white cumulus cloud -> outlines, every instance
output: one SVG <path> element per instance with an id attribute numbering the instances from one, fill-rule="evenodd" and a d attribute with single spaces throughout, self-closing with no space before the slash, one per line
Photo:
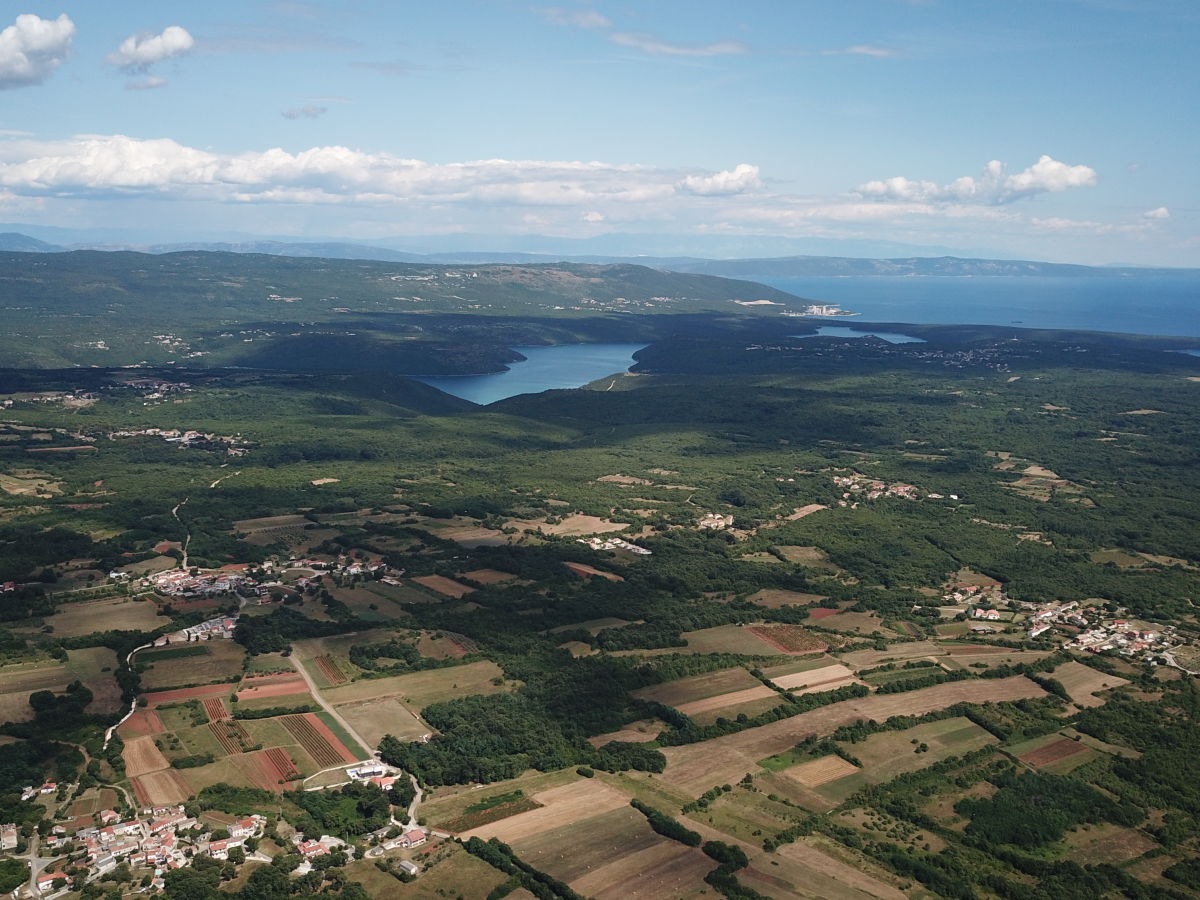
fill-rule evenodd
<path id="1" fill-rule="evenodd" d="M 732 170 L 725 170 L 709 176 L 687 176 L 681 183 L 680 187 L 687 192 L 700 195 L 727 195 L 736 194 L 761 187 L 758 167 L 744 163 L 738 165 Z"/>
<path id="2" fill-rule="evenodd" d="M 1143 212 L 1143 218 L 1153 220 L 1165 220 L 1171 218 L 1171 211 L 1166 207 L 1160 207 Z"/>
<path id="3" fill-rule="evenodd" d="M 105 57 L 108 64 L 129 72 L 144 72 L 155 64 L 188 52 L 194 47 L 195 41 L 191 34 L 181 26 L 174 25 L 166 27 L 160 34 L 142 33 L 131 35 L 124 40 L 116 50 Z"/>
<path id="4" fill-rule="evenodd" d="M 1097 172 L 1086 165 L 1068 165 L 1044 154 L 1035 163 L 1019 173 L 1006 175 L 1004 164 L 996 160 L 989 161 L 979 177 L 962 176 L 946 184 L 898 176 L 866 182 L 858 187 L 859 194 L 872 200 L 938 203 L 963 203 L 1004 204 L 1020 198 L 1079 187 L 1091 187 L 1097 183 Z"/>
<path id="5" fill-rule="evenodd" d="M 40 84 L 63 62 L 68 54 L 75 31 L 73 21 L 64 13 L 54 20 L 48 20 L 32 14 L 19 14 L 13 24 L 0 31 L 0 89 L 12 88 Z"/>

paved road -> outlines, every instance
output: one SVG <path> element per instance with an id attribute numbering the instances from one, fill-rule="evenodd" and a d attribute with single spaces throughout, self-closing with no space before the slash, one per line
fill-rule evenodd
<path id="1" fill-rule="evenodd" d="M 344 728 L 346 732 L 364 748 L 371 750 L 373 745 L 367 741 L 336 711 L 336 709 L 325 701 L 315 683 L 298 658 L 293 655 L 290 659 L 294 668 L 301 674 L 311 694 L 320 706 L 337 722 Z"/>

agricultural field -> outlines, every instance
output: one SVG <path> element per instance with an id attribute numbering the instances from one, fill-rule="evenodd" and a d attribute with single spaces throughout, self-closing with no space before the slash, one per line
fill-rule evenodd
<path id="1" fill-rule="evenodd" d="M 231 683 L 219 683 L 187 688 L 170 689 L 161 691 L 155 691 L 144 694 L 147 705 L 151 707 L 194 699 L 201 699 L 207 697 L 226 697 L 232 694 L 235 686 Z"/>
<path id="2" fill-rule="evenodd" d="M 884 650 L 858 650 L 838 654 L 839 659 L 856 671 L 894 662 L 901 663 L 917 659 L 935 659 L 945 653 L 943 645 L 927 640 L 918 640 L 891 644 Z"/>
<path id="3" fill-rule="evenodd" d="M 503 682 L 503 672 L 494 662 L 479 661 L 464 665 L 441 669 L 426 670 L 403 675 L 361 681 L 321 691 L 324 697 L 332 705 L 375 699 L 396 697 L 420 710 L 432 703 L 475 694 L 490 694 L 512 689 L 512 682 Z M 493 684 L 494 679 L 501 679 L 502 684 Z"/>
<path id="4" fill-rule="evenodd" d="M 581 819 L 628 806 L 629 797 L 598 778 L 583 778 L 562 786 L 530 794 L 529 799 L 538 804 L 538 808 L 517 814 L 499 821 L 479 826 L 461 834 L 463 840 L 475 835 L 484 839 L 496 837 L 513 844 L 527 838 L 577 823 Z"/>
<path id="5" fill-rule="evenodd" d="M 833 690 L 850 684 L 861 683 L 850 669 L 838 663 L 833 663 L 816 668 L 806 668 L 800 671 L 788 671 L 788 666 L 772 667 L 763 670 L 764 675 L 776 686 L 798 695 Z"/>
<path id="6" fill-rule="evenodd" d="M 886 782 L 897 775 L 923 768 L 950 756 L 959 756 L 997 742 L 994 736 L 965 718 L 957 717 L 920 725 L 905 730 L 884 732 L 872 735 L 860 743 L 843 743 L 843 747 L 862 762 L 864 775 L 868 781 L 875 783 Z M 917 752 L 923 746 L 929 749 Z"/>
<path id="7" fill-rule="evenodd" d="M 1069 661 L 1051 671 L 1048 675 L 1061 683 L 1075 704 L 1081 707 L 1094 707 L 1103 705 L 1105 699 L 1098 693 L 1128 684 L 1128 680 L 1114 675 L 1109 675 L 1078 662 Z"/>
<path id="8" fill-rule="evenodd" d="M 827 599 L 826 595 L 799 592 L 781 589 L 762 589 L 746 597 L 748 601 L 768 609 L 777 609 L 792 606 L 811 606 Z"/>
<path id="9" fill-rule="evenodd" d="M 309 693 L 307 684 L 299 673 L 293 672 L 243 678 L 239 685 L 236 696 L 239 703 L 261 699 L 288 697 L 292 695 Z M 279 705 L 287 705 L 288 701 L 281 701 Z"/>
<path id="10" fill-rule="evenodd" d="M 396 697 L 385 697 L 339 704 L 335 708 L 356 732 L 374 748 L 384 736 L 390 734 L 404 741 L 417 740 L 432 730 L 424 723 Z"/>
<path id="11" fill-rule="evenodd" d="M 449 897 L 464 900 L 485 900 L 489 893 L 507 877 L 481 860 L 456 845 L 441 845 L 432 861 L 421 860 L 425 870 L 420 878 L 406 884 L 399 881 L 391 875 L 379 871 L 372 860 L 358 860 L 348 865 L 345 871 L 349 879 L 362 883 L 371 897 L 385 897 L 391 900 L 444 900 Z M 519 896 L 515 891 L 507 896 L 516 900 Z"/>
<path id="12" fill-rule="evenodd" d="M 831 643 L 837 643 L 835 639 L 796 625 L 752 625 L 747 628 L 753 634 L 767 643 L 781 653 L 790 655 L 823 652 L 828 649 Z"/>
<path id="13" fill-rule="evenodd" d="M 601 900 L 618 900 L 629 897 L 665 897 L 680 898 L 711 893 L 702 879 L 716 864 L 697 849 L 688 847 L 658 835 L 651 830 L 643 815 L 626 805 L 585 815 L 568 824 L 515 840 L 514 848 L 522 858 L 564 882 L 583 895 Z"/>
<path id="14" fill-rule="evenodd" d="M 357 758 L 322 720 L 313 713 L 280 717 L 280 721 L 287 730 L 321 768 L 326 768 L 346 763 L 355 762 Z"/>
<path id="15" fill-rule="evenodd" d="M 758 760 L 789 750 L 806 736 L 828 734 L 839 726 L 863 719 L 882 721 L 894 715 L 921 715 L 961 702 L 981 703 L 1044 696 L 1046 692 L 1025 677 L 1016 676 L 1011 678 L 945 683 L 905 693 L 885 695 L 879 694 L 832 704 L 793 717 L 691 745 L 663 748 L 668 764 L 661 780 L 690 794 L 698 795 L 714 785 L 736 782 L 744 775 L 758 770 Z"/>
<path id="16" fill-rule="evenodd" d="M 761 657 L 778 655 L 784 652 L 746 626 L 732 625 L 721 626 L 683 633 L 688 652 L 699 653 L 727 653 Z"/>
<path id="17" fill-rule="evenodd" d="M 136 799 L 143 806 L 155 806 L 176 804 L 184 802 L 195 792 L 176 770 L 168 768 L 129 779 Z"/>
<path id="18" fill-rule="evenodd" d="M 459 599 L 473 592 L 474 588 L 462 584 L 444 576 L 435 575 L 413 577 L 411 581 L 444 596 L 455 599 Z"/>
<path id="19" fill-rule="evenodd" d="M 123 597 L 65 603 L 53 615 L 45 617 L 45 624 L 53 627 L 55 634 L 67 637 L 82 636 L 109 630 L 150 631 L 170 624 L 170 619 L 160 615 L 155 604 L 147 600 L 134 600 Z"/>
<path id="20" fill-rule="evenodd" d="M 860 856 L 850 854 L 843 848 L 817 836 L 811 836 L 780 847 L 772 857 L 764 856 L 753 862 L 749 870 L 739 873 L 739 881 L 751 888 L 772 897 L 820 898 L 828 900 L 904 900 L 909 896 L 896 885 L 899 880 Z"/>
<path id="21" fill-rule="evenodd" d="M 29 704 L 29 694 L 41 690 L 62 691 L 76 676 L 65 664 L 44 660 L 31 664 L 18 664 L 0 667 L 0 721 L 25 722 L 33 717 L 33 711 Z"/>
<path id="22" fill-rule="evenodd" d="M 126 775 L 131 778 L 168 768 L 170 764 L 155 744 L 153 737 L 140 737 L 132 740 L 125 744 L 123 751 Z"/>
<path id="23" fill-rule="evenodd" d="M 677 708 L 700 701 L 760 688 L 769 691 L 761 682 L 742 667 L 734 667 L 676 680 L 638 690 L 632 693 L 638 698 L 655 701 Z"/>
<path id="24" fill-rule="evenodd" d="M 191 685 L 229 682 L 241 675 L 245 652 L 241 645 L 229 640 L 211 640 L 183 645 L 171 645 L 163 650 L 149 650 L 140 652 L 136 658 L 139 667 L 145 666 L 142 676 L 143 691 L 153 692 L 179 685 Z M 190 655 L 181 658 L 175 653 L 186 650 Z M 197 650 L 206 651 L 202 653 L 191 652 Z"/>
<path id="25" fill-rule="evenodd" d="M 1006 746 L 1005 750 L 1021 762 L 1040 770 L 1060 774 L 1070 771 L 1101 756 L 1101 752 L 1078 740 L 1066 737 L 1056 732 L 1029 740 Z"/>

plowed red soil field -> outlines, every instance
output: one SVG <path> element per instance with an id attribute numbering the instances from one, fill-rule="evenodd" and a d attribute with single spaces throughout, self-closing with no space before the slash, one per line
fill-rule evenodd
<path id="1" fill-rule="evenodd" d="M 149 693 L 145 695 L 148 706 L 153 707 L 161 704 L 191 699 L 215 696 L 230 693 L 231 685 L 224 683 L 220 683 L 187 688 L 183 688 Z"/>
<path id="2" fill-rule="evenodd" d="M 1066 738 L 1062 739 L 1028 752 L 1018 757 L 1021 761 L 1034 766 L 1044 766 L 1076 754 L 1086 752 L 1089 748 L 1079 742 Z"/>

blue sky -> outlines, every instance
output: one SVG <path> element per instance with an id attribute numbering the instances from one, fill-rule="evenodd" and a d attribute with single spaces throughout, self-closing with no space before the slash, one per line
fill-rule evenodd
<path id="1" fill-rule="evenodd" d="M 380 239 L 401 235 L 546 234 L 569 239 L 614 233 L 695 237 L 760 235 L 809 241 L 878 240 L 1065 261 L 1200 265 L 1198 71 L 1200 5 L 1190 0 L 766 0 L 759 2 L 452 2 L 438 5 L 388 2 L 84 2 L 28 3 L 0 20 L 0 221 L 79 227 L 155 229 L 167 239 L 235 233 Z"/>

